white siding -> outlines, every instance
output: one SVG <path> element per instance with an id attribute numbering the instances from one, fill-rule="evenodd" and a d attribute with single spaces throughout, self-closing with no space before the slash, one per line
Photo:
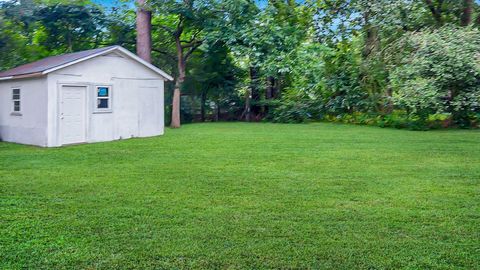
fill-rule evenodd
<path id="1" fill-rule="evenodd" d="M 59 88 L 63 84 L 69 84 L 86 85 L 89 93 L 87 100 L 88 105 L 87 112 L 88 121 L 87 142 L 95 142 L 115 140 L 125 138 L 154 136 L 163 134 L 164 130 L 164 81 L 159 75 L 135 61 L 116 53 L 112 53 L 106 56 L 100 56 L 48 74 L 48 95 L 50 101 L 57 101 Z M 95 85 L 112 85 L 112 112 L 104 113 L 95 113 Z M 60 135 L 58 129 L 59 122 L 58 111 L 58 102 L 49 102 L 48 131 L 49 135 L 48 146 L 61 146 Z"/>
<path id="2" fill-rule="evenodd" d="M 47 146 L 47 82 L 44 76 L 39 78 L 23 79 L 6 81 L 0 82 L 0 139 L 4 141 L 43 146 Z M 21 116 L 16 115 L 12 115 L 12 88 L 21 88 Z"/>

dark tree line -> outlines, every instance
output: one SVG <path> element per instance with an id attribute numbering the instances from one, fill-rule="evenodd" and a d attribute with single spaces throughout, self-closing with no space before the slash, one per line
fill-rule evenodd
<path id="1" fill-rule="evenodd" d="M 444 126 L 477 126 L 480 118 L 479 109 L 478 27 L 480 23 L 480 4 L 473 0 L 324 0 L 316 1 L 270 0 L 260 4 L 251 0 L 136 0 L 135 6 L 103 7 L 87 1 L 12 1 L 1 2 L 0 19 L 0 68 L 4 69 L 52 55 L 116 44 L 137 52 L 139 56 L 174 75 L 176 81 L 168 86 L 166 112 L 173 127 L 180 127 L 181 122 L 230 120 L 296 122 L 323 120 L 417 128 Z"/>

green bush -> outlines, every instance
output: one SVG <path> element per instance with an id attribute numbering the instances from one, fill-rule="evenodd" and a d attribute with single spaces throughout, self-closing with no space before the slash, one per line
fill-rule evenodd
<path id="1" fill-rule="evenodd" d="M 427 125 L 442 126 L 450 119 L 453 123 L 461 127 L 467 127 L 472 126 L 472 116 L 477 115 L 480 110 L 480 62 L 479 58 L 480 44 L 480 31 L 475 28 L 461 28 L 453 26 L 445 26 L 440 29 L 408 34 L 398 43 L 405 50 L 394 50 L 395 55 L 402 51 L 400 63 L 395 63 L 390 75 L 390 79 L 394 92 L 393 99 L 397 107 L 407 110 L 410 116 L 420 117 Z M 449 115 L 444 119 L 437 119 L 443 115 Z"/>
<path id="2" fill-rule="evenodd" d="M 433 114 L 429 115 L 424 119 L 417 116 L 408 114 L 406 111 L 396 110 L 390 113 L 382 115 L 380 114 L 355 112 L 351 114 L 333 115 L 327 115 L 322 119 L 326 121 L 351 124 L 365 125 L 403 129 L 418 130 L 424 130 L 444 128 L 450 127 L 452 123 L 452 119 L 450 114 Z M 472 118 L 472 122 L 471 126 L 479 125 L 478 124 L 480 118 Z M 476 120 L 476 124 L 473 124 Z"/>
<path id="3" fill-rule="evenodd" d="M 276 122 L 298 123 L 313 120 L 322 120 L 334 122 L 416 130 L 423 130 L 456 127 L 467 128 L 480 126 L 480 30 L 469 27 L 459 27 L 447 25 L 438 29 L 425 30 L 421 32 L 409 33 L 385 49 L 385 55 L 379 55 L 378 61 L 386 61 L 377 69 L 360 69 L 366 60 L 361 57 L 361 41 L 354 39 L 350 45 L 340 43 L 334 49 L 316 44 L 304 44 L 296 53 L 297 65 L 293 67 L 290 78 L 290 86 L 282 93 L 282 97 L 269 112 L 269 120 Z M 374 82 L 368 84 L 364 76 L 374 76 Z M 385 84 L 375 86 L 375 81 L 385 81 Z"/>
<path id="4" fill-rule="evenodd" d="M 273 122 L 288 123 L 302 123 L 312 119 L 316 119 L 320 118 L 319 113 L 320 107 L 315 101 L 311 100 L 285 100 L 278 105 L 278 106 L 274 108 L 271 114 L 271 118 Z"/>

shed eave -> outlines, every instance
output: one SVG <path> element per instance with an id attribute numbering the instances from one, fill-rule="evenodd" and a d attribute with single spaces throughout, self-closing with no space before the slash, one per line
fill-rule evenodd
<path id="1" fill-rule="evenodd" d="M 0 81 L 25 78 L 38 77 L 43 76 L 52 72 L 68 67 L 84 61 L 116 51 L 137 62 L 159 75 L 163 80 L 168 81 L 173 81 L 173 77 L 157 67 L 135 55 L 135 54 L 120 46 L 116 45 L 105 49 L 87 56 L 85 56 L 69 62 L 58 63 L 50 65 L 48 69 L 44 69 L 42 70 L 37 67 L 35 68 L 36 70 L 23 70 L 24 73 L 18 72 L 15 74 L 11 71 L 4 72 L 4 77 L 0 77 Z M 27 73 L 29 71 L 32 73 Z"/>
<path id="2" fill-rule="evenodd" d="M 69 66 L 85 61 L 110 52 L 117 49 L 119 47 L 113 47 L 109 49 L 101 52 L 84 57 L 58 66 L 45 70 L 41 73 L 44 75 L 60 69 L 62 69 Z"/>
<path id="3" fill-rule="evenodd" d="M 107 54 L 113 51 L 118 51 L 122 53 L 132 59 L 140 63 L 149 69 L 153 71 L 158 74 L 166 80 L 173 81 L 173 77 L 172 77 L 165 72 L 151 64 L 145 61 L 136 55 L 132 53 L 124 48 L 120 46 L 115 46 L 110 49 L 79 59 L 74 61 L 45 70 L 41 73 L 44 75 L 64 68 L 96 57 Z"/>
<path id="4" fill-rule="evenodd" d="M 40 73 L 42 72 L 38 72 L 36 73 L 23 74 L 12 76 L 0 77 L 0 81 L 12 80 L 16 79 L 33 78 L 37 77 L 41 77 L 45 74 Z"/>
<path id="5" fill-rule="evenodd" d="M 174 80 L 173 77 L 168 74 L 162 70 L 155 66 L 150 63 L 149 63 L 133 53 L 124 48 L 120 46 L 114 48 L 116 49 L 133 59 L 150 69 L 164 78 L 169 81 L 173 81 Z"/>

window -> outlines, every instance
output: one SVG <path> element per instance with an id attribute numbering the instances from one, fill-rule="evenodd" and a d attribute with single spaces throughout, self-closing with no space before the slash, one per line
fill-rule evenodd
<path id="1" fill-rule="evenodd" d="M 21 93 L 19 88 L 14 88 L 13 90 L 12 88 L 12 93 L 13 111 L 15 113 L 19 113 L 21 110 L 21 101 L 20 97 Z"/>
<path id="2" fill-rule="evenodd" d="M 97 86 L 96 89 L 96 102 L 95 107 L 96 111 L 100 112 L 105 111 L 111 111 L 112 106 L 111 101 L 111 87 L 107 86 Z"/>

